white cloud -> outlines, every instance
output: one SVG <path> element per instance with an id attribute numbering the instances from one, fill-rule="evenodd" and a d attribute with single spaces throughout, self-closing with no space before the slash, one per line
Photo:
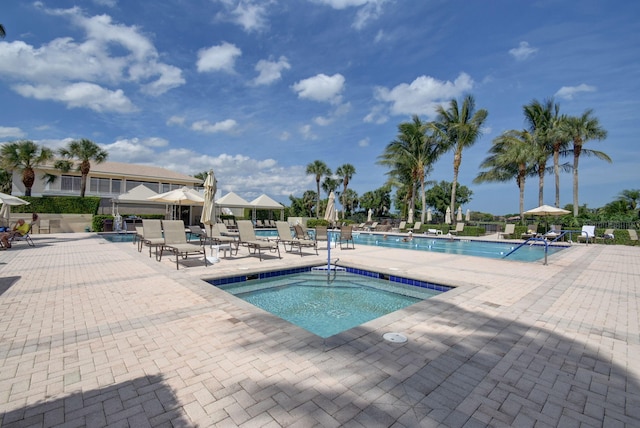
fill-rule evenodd
<path id="1" fill-rule="evenodd" d="M 11 137 L 16 138 L 21 138 L 25 136 L 26 134 L 20 128 L 16 127 L 6 127 L 0 126 L 0 138 L 7 138 Z"/>
<path id="2" fill-rule="evenodd" d="M 368 114 L 362 119 L 366 123 L 382 124 L 387 122 L 389 118 L 387 114 L 385 114 L 385 108 L 381 105 L 377 105 L 372 108 L 369 114 Z"/>
<path id="3" fill-rule="evenodd" d="M 101 111 L 109 111 L 109 105 L 114 105 L 119 112 L 135 111 L 131 106 L 122 108 L 131 101 L 124 95 L 123 84 L 137 84 L 142 92 L 152 95 L 159 95 L 185 83 L 180 69 L 159 61 L 159 55 L 149 38 L 142 34 L 137 27 L 113 23 L 109 15 L 85 16 L 80 8 L 60 9 L 45 9 L 41 3 L 35 3 L 43 12 L 67 19 L 85 32 L 85 40 L 77 41 L 70 37 L 57 38 L 36 47 L 21 41 L 0 44 L 0 78 L 16 82 L 15 88 L 36 88 L 41 87 L 50 89 L 46 99 L 67 103 L 68 107 L 86 107 Z M 97 87 L 121 100 L 104 102 L 86 100 L 83 91 L 73 92 L 83 85 Z M 82 97 L 78 99 L 69 98 L 76 92 Z M 65 96 L 58 99 L 57 94 Z"/>
<path id="4" fill-rule="evenodd" d="M 197 70 L 200 72 L 223 71 L 230 73 L 233 73 L 236 58 L 242 55 L 241 50 L 234 45 L 226 42 L 219 45 L 201 49 L 198 53 Z"/>
<path id="5" fill-rule="evenodd" d="M 537 52 L 539 48 L 530 47 L 529 43 L 525 41 L 522 41 L 517 48 L 513 48 L 509 50 L 509 54 L 513 56 L 517 61 L 522 61 L 528 58 Z"/>
<path id="6" fill-rule="evenodd" d="M 116 7 L 117 3 L 117 0 L 93 0 L 91 1 L 97 5 L 111 7 Z"/>
<path id="7" fill-rule="evenodd" d="M 370 144 L 370 140 L 367 136 L 367 138 L 362 139 L 358 142 L 358 146 L 361 147 L 368 147 Z"/>
<path id="8" fill-rule="evenodd" d="M 241 1 L 231 0 L 218 0 L 225 7 L 225 11 L 217 14 L 218 19 L 232 22 L 242 27 L 246 32 L 259 31 L 266 29 L 268 25 L 266 17 L 267 13 L 267 2 L 263 1 L 257 1 L 245 0 Z"/>
<path id="9" fill-rule="evenodd" d="M 331 77 L 324 74 L 318 74 L 318 75 L 302 80 L 294 84 L 292 88 L 298 95 L 300 99 L 308 99 L 320 102 L 328 102 L 334 104 L 340 103 L 342 98 L 341 94 L 345 85 L 345 78 L 340 74 L 335 74 Z"/>
<path id="10" fill-rule="evenodd" d="M 283 72 L 281 71 L 290 69 L 291 67 L 286 57 L 282 56 L 277 61 L 263 60 L 258 61 L 254 69 L 260 73 L 252 82 L 256 85 L 268 85 L 280 79 Z"/>
<path id="11" fill-rule="evenodd" d="M 473 88 L 473 81 L 467 73 L 462 73 L 453 81 L 441 81 L 429 76 L 420 76 L 409 84 L 403 83 L 391 88 L 379 87 L 375 88 L 375 98 L 380 101 L 389 104 L 389 114 L 394 115 L 411 115 L 415 114 L 433 117 L 435 113 L 435 109 L 438 104 L 459 96 Z M 377 110 L 373 110 L 364 120 L 370 122 L 376 122 L 384 116 L 379 105 Z"/>
<path id="12" fill-rule="evenodd" d="M 577 86 L 563 86 L 553 95 L 568 100 L 572 99 L 575 94 L 582 92 L 594 92 L 598 89 L 594 86 L 588 85 L 583 83 Z"/>
<path id="13" fill-rule="evenodd" d="M 311 125 L 307 124 L 300 127 L 299 131 L 302 136 L 304 140 L 315 140 L 319 137 L 318 136 L 312 132 L 312 128 Z"/>
<path id="14" fill-rule="evenodd" d="M 291 134 L 289 132 L 285 131 L 284 131 L 280 134 L 279 139 L 282 141 L 287 141 L 291 138 Z"/>
<path id="15" fill-rule="evenodd" d="M 67 85 L 59 85 L 55 86 L 47 85 L 33 85 L 25 84 L 13 86 L 13 89 L 22 96 L 42 100 L 50 100 L 61 101 L 67 104 L 68 108 L 88 108 L 97 112 L 104 112 L 108 111 L 122 113 L 136 112 L 136 108 L 120 89 L 112 91 L 91 83 L 74 83 Z"/>
<path id="16" fill-rule="evenodd" d="M 313 119 L 314 123 L 320 126 L 327 126 L 334 122 L 338 117 L 343 116 L 348 113 L 351 109 L 351 103 L 344 103 L 335 107 L 333 111 L 329 112 L 327 116 L 318 116 Z"/>
<path id="17" fill-rule="evenodd" d="M 382 8 L 384 4 L 389 2 L 391 0 L 313 0 L 315 3 L 327 5 L 337 10 L 342 10 L 353 7 L 359 8 L 352 26 L 359 30 L 365 27 L 368 22 L 379 18 L 382 14 Z"/>
<path id="18" fill-rule="evenodd" d="M 169 118 L 166 123 L 169 126 L 181 126 L 185 124 L 186 118 L 182 116 L 176 116 L 174 115 Z"/>
<path id="19" fill-rule="evenodd" d="M 206 120 L 197 121 L 191 124 L 191 129 L 195 131 L 206 133 L 230 132 L 237 127 L 237 122 L 231 118 L 226 120 L 213 124 Z"/>

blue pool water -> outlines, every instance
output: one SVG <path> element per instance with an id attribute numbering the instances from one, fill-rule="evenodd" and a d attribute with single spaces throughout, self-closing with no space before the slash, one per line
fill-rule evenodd
<path id="1" fill-rule="evenodd" d="M 415 235 L 411 241 L 405 243 L 402 236 L 392 235 L 387 235 L 386 240 L 382 234 L 358 233 L 353 234 L 355 245 L 371 245 L 383 247 L 405 249 L 472 256 L 500 259 L 520 244 L 519 243 L 472 240 L 462 238 L 458 239 L 436 238 L 427 236 Z M 544 245 L 525 245 L 509 256 L 504 260 L 532 261 L 541 260 L 544 256 Z M 548 252 L 549 256 L 565 248 L 561 246 L 548 246 Z"/>
<path id="2" fill-rule="evenodd" d="M 441 291 L 413 285 L 409 285 L 346 272 L 338 272 L 333 280 L 334 271 L 328 276 L 326 271 L 312 271 L 288 275 L 216 285 L 221 289 L 310 332 L 324 338 L 329 337 L 441 293 Z M 448 287 L 429 285 L 435 288 L 447 289 Z"/>

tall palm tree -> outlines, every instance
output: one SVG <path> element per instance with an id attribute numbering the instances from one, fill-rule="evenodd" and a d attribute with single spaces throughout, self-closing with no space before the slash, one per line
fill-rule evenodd
<path id="1" fill-rule="evenodd" d="M 330 176 L 326 176 L 321 185 L 322 189 L 326 193 L 328 197 L 333 190 L 335 192 L 338 188 L 340 184 L 340 180 L 337 179 Z"/>
<path id="2" fill-rule="evenodd" d="M 580 116 L 567 118 L 564 124 L 566 135 L 570 137 L 573 144 L 573 148 L 569 150 L 573 155 L 573 213 L 574 217 L 578 216 L 579 201 L 578 194 L 578 187 L 579 175 L 578 173 L 579 159 L 581 155 L 594 156 L 605 161 L 612 162 L 611 158 L 603 152 L 594 150 L 583 149 L 583 145 L 590 140 L 602 140 L 606 138 L 607 132 L 600 124 L 598 118 L 594 117 L 592 109 L 588 109 Z"/>
<path id="3" fill-rule="evenodd" d="M 342 179 L 343 185 L 342 199 L 341 201 L 343 209 L 343 219 L 345 218 L 345 214 L 347 203 L 345 195 L 350 181 L 353 176 L 356 172 L 355 166 L 347 163 L 342 165 L 337 168 L 336 172 L 337 176 Z"/>
<path id="4" fill-rule="evenodd" d="M 625 207 L 629 210 L 634 211 L 638 208 L 638 204 L 640 201 L 640 189 L 626 189 L 619 193 L 618 197 L 618 201 L 624 202 Z"/>
<path id="5" fill-rule="evenodd" d="M 443 143 L 450 149 L 454 151 L 453 169 L 454 173 L 452 184 L 452 190 L 450 204 L 451 213 L 455 211 L 456 190 L 463 149 L 472 146 L 481 135 L 481 128 L 488 115 L 487 110 L 483 109 L 475 111 L 475 100 L 471 95 L 466 95 L 460 108 L 456 99 L 451 99 L 448 110 L 442 106 L 438 106 L 436 110 L 438 114 L 435 124 L 435 126 Z"/>
<path id="6" fill-rule="evenodd" d="M 433 127 L 429 124 L 422 122 L 418 116 L 414 115 L 411 122 L 401 123 L 398 127 L 398 134 L 395 140 L 388 144 L 384 152 L 379 158 L 379 164 L 391 167 L 390 175 L 401 183 L 408 180 L 407 187 L 411 189 L 407 194 L 409 198 L 409 209 L 415 209 L 415 193 L 419 184 L 420 188 L 422 207 L 426 207 L 425 184 L 425 179 L 431 171 L 435 162 L 442 152 L 442 147 L 433 136 Z M 421 222 L 425 221 L 425 210 L 421 209 Z"/>
<path id="7" fill-rule="evenodd" d="M 480 167 L 485 169 L 485 171 L 481 171 L 474 180 L 474 183 L 495 182 L 504 182 L 515 178 L 519 191 L 519 211 L 521 219 L 523 218 L 524 208 L 524 194 L 526 177 L 536 170 L 535 166 L 538 161 L 541 149 L 533 143 L 534 136 L 526 130 L 520 131 L 516 130 L 512 130 L 504 133 L 493 140 L 493 144 L 489 151 L 490 155 L 482 162 Z"/>
<path id="8" fill-rule="evenodd" d="M 25 196 L 31 196 L 31 190 L 35 181 L 35 175 L 34 168 L 40 166 L 53 159 L 53 153 L 49 148 L 39 146 L 34 142 L 26 140 L 21 140 L 4 144 L 0 151 L 2 167 L 8 171 L 20 170 L 22 174 L 22 182 L 25 187 Z"/>
<path id="9" fill-rule="evenodd" d="M 81 174 L 81 191 L 80 196 L 84 198 L 86 189 L 87 178 L 91 168 L 91 161 L 98 163 L 104 162 L 108 156 L 108 152 L 102 149 L 95 143 L 87 139 L 81 139 L 70 142 L 66 148 L 59 149 L 59 155 L 63 158 L 55 162 L 54 167 L 64 172 L 69 172 L 74 166 L 76 161 L 78 161 L 77 169 Z"/>
<path id="10" fill-rule="evenodd" d="M 316 213 L 316 217 L 319 218 L 320 216 L 320 181 L 323 176 L 330 176 L 332 173 L 328 166 L 323 162 L 319 160 L 316 160 L 306 166 L 306 175 L 315 175 L 315 178 L 317 186 L 317 196 Z"/>
<path id="11" fill-rule="evenodd" d="M 544 180 L 547 170 L 546 164 L 553 151 L 553 124 L 554 108 L 556 113 L 559 111 L 559 104 L 554 104 L 553 99 L 547 99 L 542 103 L 535 99 L 530 103 L 522 107 L 528 128 L 533 138 L 533 144 L 537 145 L 540 149 L 541 156 L 538 160 L 536 168 L 539 180 L 538 205 L 544 205 Z"/>

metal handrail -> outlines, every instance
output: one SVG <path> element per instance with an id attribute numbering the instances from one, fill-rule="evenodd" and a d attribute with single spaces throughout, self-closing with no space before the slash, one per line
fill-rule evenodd
<path id="1" fill-rule="evenodd" d="M 547 259 L 549 242 L 546 239 L 537 237 L 531 237 L 502 257 L 503 258 L 505 258 L 510 255 L 531 241 L 539 241 L 544 242 L 545 246 L 544 255 L 544 265 L 547 265 Z"/>

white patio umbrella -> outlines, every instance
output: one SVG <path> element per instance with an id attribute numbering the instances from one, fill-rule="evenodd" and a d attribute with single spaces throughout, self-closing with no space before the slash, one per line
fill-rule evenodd
<path id="1" fill-rule="evenodd" d="M 461 222 L 463 217 L 462 212 L 462 208 L 463 207 L 459 206 L 457 211 L 456 220 L 457 222 Z"/>
<path id="2" fill-rule="evenodd" d="M 452 222 L 451 215 L 451 211 L 450 207 L 447 207 L 445 215 L 445 223 L 447 224 L 451 224 Z"/>
<path id="3" fill-rule="evenodd" d="M 407 222 L 410 223 L 414 223 L 414 213 L 413 209 L 410 208 L 408 212 L 408 217 Z"/>
<path id="4" fill-rule="evenodd" d="M 426 221 L 429 222 L 433 221 L 432 220 L 432 211 L 430 207 L 427 211 Z"/>
<path id="5" fill-rule="evenodd" d="M 335 221 L 336 212 L 335 209 L 335 195 L 333 191 L 331 191 L 331 192 L 328 199 L 328 203 L 325 212 L 324 219 L 329 222 L 331 223 Z"/>
<path id="6" fill-rule="evenodd" d="M 468 222 L 470 221 L 470 209 L 467 209 L 466 212 L 465 217 L 465 221 Z"/>
<path id="7" fill-rule="evenodd" d="M 26 205 L 30 203 L 17 197 L 0 192 L 0 203 L 2 203 L 2 207 L 0 210 L 0 222 L 8 227 L 10 222 L 11 206 Z"/>
<path id="8" fill-rule="evenodd" d="M 203 209 L 202 213 L 201 222 L 206 225 L 209 225 L 210 229 L 210 237 L 211 235 L 211 231 L 213 226 L 216 222 L 215 209 L 215 194 L 217 190 L 217 182 L 213 170 L 210 170 L 204 183 L 204 196 Z"/>
<path id="9" fill-rule="evenodd" d="M 535 208 L 524 212 L 523 215 L 532 215 L 540 217 L 545 217 L 547 226 L 546 227 L 548 230 L 548 217 L 555 217 L 570 214 L 570 211 L 559 208 L 553 206 L 545 205 L 540 206 Z"/>
<path id="10" fill-rule="evenodd" d="M 179 189 L 175 189 L 171 191 L 146 198 L 149 200 L 181 206 L 184 202 L 185 205 L 203 205 L 204 199 L 198 192 L 185 186 Z"/>

